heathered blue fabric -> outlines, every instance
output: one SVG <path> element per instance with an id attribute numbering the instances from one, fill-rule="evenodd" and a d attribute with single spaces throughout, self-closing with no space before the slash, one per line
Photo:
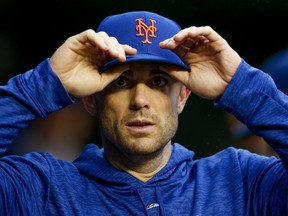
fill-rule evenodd
<path id="1" fill-rule="evenodd" d="M 176 142 L 172 146 L 172 156 L 169 162 L 159 173 L 146 183 L 141 182 L 130 175 L 111 166 L 103 156 L 103 149 L 99 149 L 95 144 L 88 144 L 83 152 L 73 163 L 65 161 L 58 160 L 48 153 L 30 153 L 24 156 L 5 156 L 0 159 L 0 215 L 38 215 L 68 215 L 118 215 L 161 215 L 172 216 L 200 215 L 204 216 L 243 215 L 288 215 L 288 177 L 287 173 L 288 143 L 288 103 L 287 96 L 276 90 L 272 79 L 266 74 L 250 66 L 243 59 L 239 68 L 220 101 L 215 101 L 215 106 L 232 113 L 245 123 L 251 130 L 265 138 L 280 155 L 281 160 L 257 155 L 244 150 L 240 150 L 230 147 L 210 157 L 193 160 L 194 153 Z M 73 102 L 50 67 L 48 59 L 39 64 L 37 68 L 12 78 L 6 86 L 0 87 L 0 149 L 3 153 L 18 134 L 38 115 L 44 118 L 51 113 L 61 109 Z"/>

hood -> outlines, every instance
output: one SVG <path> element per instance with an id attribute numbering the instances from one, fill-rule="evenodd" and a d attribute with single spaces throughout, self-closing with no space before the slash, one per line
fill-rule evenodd
<path id="1" fill-rule="evenodd" d="M 88 144 L 85 148 L 83 152 L 73 163 L 78 168 L 79 172 L 88 177 L 104 183 L 112 187 L 117 187 L 121 186 L 122 189 L 126 188 L 135 188 L 140 186 L 144 184 L 154 186 L 157 184 L 158 186 L 165 185 L 169 184 L 169 180 L 174 182 L 176 178 L 177 179 L 184 178 L 182 176 L 186 174 L 186 170 L 191 170 L 187 166 L 191 167 L 193 161 L 194 153 L 176 142 L 172 146 L 172 154 L 170 159 L 166 166 L 151 179 L 144 183 L 127 173 L 114 167 L 108 162 L 104 156 L 104 152 L 103 148 L 99 148 L 96 144 Z"/>

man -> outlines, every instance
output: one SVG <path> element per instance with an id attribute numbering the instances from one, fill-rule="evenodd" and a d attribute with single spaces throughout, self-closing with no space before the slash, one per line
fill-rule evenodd
<path id="1" fill-rule="evenodd" d="M 228 44 L 222 37 L 209 27 L 192 27 L 181 30 L 175 22 L 151 12 L 138 11 L 111 16 L 105 19 L 96 31 L 88 30 L 67 39 L 50 58 L 42 62 L 34 69 L 12 78 L 6 86 L 1 87 L 1 146 L 2 152 L 22 130 L 38 115 L 43 118 L 73 103 L 73 98 L 80 98 L 88 112 L 97 118 L 100 126 L 103 150 L 92 144 L 87 145 L 84 151 L 73 163 L 56 159 L 49 153 L 30 153 L 24 156 L 9 156 L 1 158 L 0 167 L 0 210 L 2 214 L 15 215 L 247 215 L 284 215 L 288 213 L 287 206 L 288 177 L 287 172 L 287 132 L 288 126 L 287 97 L 277 90 L 273 81 L 268 75 L 248 65 Z M 213 156 L 193 161 L 193 152 L 176 143 L 172 144 L 171 140 L 177 130 L 178 116 L 182 111 L 190 93 L 215 101 L 215 105 L 233 114 L 243 122 L 253 131 L 264 138 L 277 152 L 282 160 L 252 154 L 247 151 L 229 148 Z"/>

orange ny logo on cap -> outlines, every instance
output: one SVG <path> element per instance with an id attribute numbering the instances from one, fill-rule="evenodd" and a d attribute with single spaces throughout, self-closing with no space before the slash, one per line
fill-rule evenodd
<path id="1" fill-rule="evenodd" d="M 139 18 L 135 21 L 139 24 L 136 27 L 137 32 L 136 36 L 144 36 L 144 41 L 143 39 L 142 43 L 147 44 L 153 44 L 151 43 L 153 42 L 149 41 L 149 37 L 154 38 L 156 38 L 155 31 L 156 33 L 157 29 L 154 25 L 156 21 L 151 19 L 149 19 L 149 20 L 151 24 L 150 26 L 146 25 L 143 21 L 143 18 Z"/>

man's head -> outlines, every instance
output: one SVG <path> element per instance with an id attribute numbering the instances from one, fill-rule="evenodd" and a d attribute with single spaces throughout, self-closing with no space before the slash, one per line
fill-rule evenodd
<path id="1" fill-rule="evenodd" d="M 180 27 L 174 22 L 168 19 L 153 13 L 140 11 L 142 12 L 132 12 L 108 17 L 101 23 L 97 31 L 105 31 L 109 36 L 113 36 L 122 44 L 127 44 L 137 49 L 137 54 L 132 56 L 127 56 L 127 61 L 120 64 L 114 59 L 103 65 L 101 73 L 108 73 L 113 67 L 113 72 L 122 74 L 117 79 L 113 81 L 100 92 L 83 99 L 84 104 L 89 113 L 98 118 L 103 144 L 106 154 L 113 154 L 112 158 L 119 157 L 124 157 L 130 159 L 148 155 L 154 157 L 153 155 L 161 154 L 162 150 L 171 143 L 171 139 L 175 135 L 178 125 L 178 116 L 182 111 L 189 96 L 190 91 L 185 88 L 182 83 L 173 79 L 165 72 L 160 70 L 158 66 L 164 64 L 177 66 L 189 69 L 176 54 L 169 50 L 159 48 L 159 42 L 172 36 L 180 31 Z M 123 63 L 127 66 L 122 67 Z"/>

